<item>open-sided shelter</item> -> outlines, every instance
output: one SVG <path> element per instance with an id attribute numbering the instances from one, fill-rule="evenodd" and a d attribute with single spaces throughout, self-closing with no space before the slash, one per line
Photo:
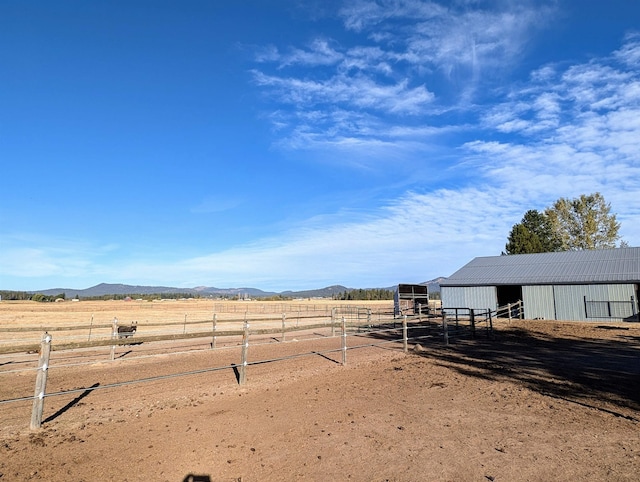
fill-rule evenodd
<path id="1" fill-rule="evenodd" d="M 640 286 L 640 247 L 623 248 L 480 257 L 474 259 L 445 280 L 440 281 L 443 308 L 455 308 L 494 309 L 522 300 L 525 318 L 537 319 L 596 321 L 638 321 Z"/>
<path id="2" fill-rule="evenodd" d="M 423 308 L 425 313 L 428 309 L 429 299 L 428 288 L 426 285 L 416 284 L 399 284 L 396 289 L 394 295 L 394 316 L 399 316 L 408 312 L 416 315 Z"/>

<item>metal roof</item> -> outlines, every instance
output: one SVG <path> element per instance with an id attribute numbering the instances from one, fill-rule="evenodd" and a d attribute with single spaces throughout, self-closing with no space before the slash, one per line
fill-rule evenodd
<path id="1" fill-rule="evenodd" d="M 486 257 L 477 257 L 445 280 L 440 281 L 440 286 L 481 286 L 514 285 L 567 284 L 617 283 L 640 283 L 640 247 L 628 248 L 572 251 Z"/>

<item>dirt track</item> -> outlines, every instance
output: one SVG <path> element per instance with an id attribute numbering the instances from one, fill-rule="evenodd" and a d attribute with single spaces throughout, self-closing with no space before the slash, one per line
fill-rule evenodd
<path id="1" fill-rule="evenodd" d="M 340 354 L 319 355 L 249 366 L 246 385 L 239 387 L 232 369 L 46 399 L 44 428 L 34 433 L 27 430 L 31 402 L 0 405 L 0 479 L 61 481 L 128 480 L 180 481 L 187 480 L 211 481 L 252 480 L 386 480 L 401 481 L 638 480 L 640 465 L 640 326 L 634 323 L 605 325 L 532 321 L 498 325 L 495 339 L 459 340 L 447 348 L 439 341 L 425 341 L 423 350 L 403 354 L 400 343 L 348 351 L 347 366 L 340 366 Z M 189 354 L 128 361 L 104 362 L 51 372 L 48 390 L 81 388 L 164 373 L 188 371 L 223 364 L 224 351 L 201 351 Z M 252 347 L 251 360 L 339 347 L 335 338 L 310 347 L 303 340 Z M 33 387 L 33 374 L 2 378 L 2 399 Z"/>

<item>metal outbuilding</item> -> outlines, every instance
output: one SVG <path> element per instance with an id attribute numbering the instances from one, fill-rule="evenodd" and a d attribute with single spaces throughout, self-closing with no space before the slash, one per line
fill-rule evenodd
<path id="1" fill-rule="evenodd" d="M 640 295 L 640 248 L 625 248 L 479 257 L 474 259 L 445 280 L 440 282 L 443 307 L 486 309 L 492 310 L 522 300 L 524 307 L 524 318 L 531 319 L 601 321 L 638 321 L 638 299 Z"/>

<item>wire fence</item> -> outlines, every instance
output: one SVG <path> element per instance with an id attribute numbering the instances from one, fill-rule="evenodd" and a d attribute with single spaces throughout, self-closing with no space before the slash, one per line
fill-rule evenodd
<path id="1" fill-rule="evenodd" d="M 247 369 L 253 365 L 271 363 L 320 355 L 326 357 L 340 353 L 342 365 L 346 364 L 348 350 L 393 345 L 407 353 L 409 343 L 423 343 L 427 340 L 443 340 L 447 345 L 450 339 L 470 335 L 475 337 L 477 327 L 485 326 L 490 335 L 492 328 L 492 312 L 461 308 L 443 310 L 444 315 L 424 314 L 396 318 L 392 309 L 374 309 L 344 306 L 329 308 L 323 306 L 318 310 L 290 310 L 279 313 L 242 313 L 230 319 L 218 320 L 219 312 L 215 313 L 211 320 L 187 320 L 187 316 L 180 322 L 138 324 L 134 335 L 122 339 L 117 332 L 118 320 L 114 319 L 111 325 L 67 326 L 44 332 L 38 345 L 34 346 L 30 337 L 14 339 L 0 356 L 0 376 L 19 376 L 27 372 L 36 372 L 36 384 L 33 396 L 24 393 L 1 399 L 0 406 L 18 402 L 33 401 L 31 429 L 40 428 L 44 399 L 95 391 L 232 369 L 238 371 L 238 383 L 245 383 Z M 107 361 L 119 363 L 162 356 L 177 356 L 210 349 L 218 353 L 235 352 L 236 362 L 230 364 L 226 356 L 222 364 L 176 373 L 167 373 L 104 384 L 46 392 L 46 377 L 50 370 L 70 369 Z M 292 336 L 309 349 L 300 353 L 278 355 L 278 346 L 284 344 Z M 276 356 L 251 361 L 248 356 L 250 346 L 255 348 L 271 345 Z M 327 340 L 340 339 L 340 345 L 326 348 Z M 26 339 L 29 350 L 24 352 Z M 238 361 L 238 348 L 241 352 Z"/>
<path id="2" fill-rule="evenodd" d="M 39 428 L 45 399 L 81 393 L 85 394 L 97 390 L 112 389 L 122 386 L 206 373 L 240 367 L 239 383 L 244 383 L 248 366 L 319 355 L 328 356 L 338 353 L 342 353 L 342 364 L 346 364 L 347 350 L 402 343 L 406 352 L 408 342 L 435 336 L 432 325 L 427 326 L 418 318 L 398 320 L 367 309 L 347 311 L 328 310 L 327 319 L 310 323 L 311 316 L 303 323 L 303 316 L 289 321 L 284 313 L 279 320 L 280 326 L 275 328 L 273 318 L 268 318 L 265 323 L 252 323 L 250 329 L 249 317 L 245 316 L 240 330 L 218 330 L 214 321 L 211 331 L 191 337 L 185 331 L 177 337 L 166 338 L 166 330 L 160 339 L 150 339 L 153 335 L 146 333 L 144 337 L 123 340 L 113 336 L 113 329 L 111 338 L 102 337 L 73 345 L 68 336 L 54 342 L 52 334 L 44 332 L 39 350 L 33 353 L 6 353 L 0 359 L 0 367 L 6 366 L 11 368 L 0 371 L 0 376 L 9 376 L 26 372 L 36 372 L 36 384 L 34 395 L 23 394 L 0 400 L 0 405 L 33 400 L 31 428 Z M 108 347 L 111 353 L 111 360 L 121 362 L 168 355 L 175 356 L 204 348 L 220 351 L 242 349 L 240 363 L 227 363 L 195 370 L 145 377 L 99 385 L 46 392 L 46 376 L 50 370 L 59 370 L 93 364 L 98 360 L 104 361 L 105 353 L 95 348 Z M 312 349 L 300 353 L 253 360 L 247 360 L 250 335 L 252 347 L 282 343 L 292 335 Z M 340 332 L 341 347 L 313 349 L 318 341 L 338 338 Z M 185 345 L 183 350 L 169 350 L 158 345 L 167 341 L 196 344 Z M 116 348 L 126 350 L 122 358 L 113 356 Z M 346 341 L 358 339 L 359 343 Z M 123 357 L 133 352 L 132 357 Z"/>

